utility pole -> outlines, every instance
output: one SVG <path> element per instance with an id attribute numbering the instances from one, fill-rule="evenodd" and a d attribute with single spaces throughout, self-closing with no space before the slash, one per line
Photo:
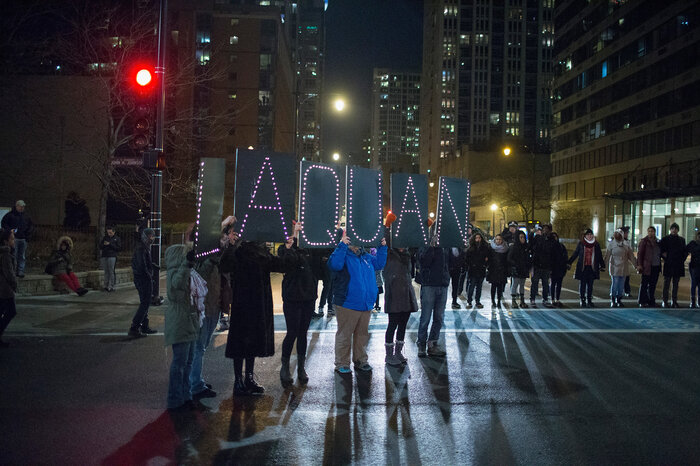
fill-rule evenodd
<path id="1" fill-rule="evenodd" d="M 154 149 L 159 161 L 163 160 L 164 142 L 165 83 L 165 72 L 167 29 L 167 0 L 160 0 L 158 31 L 158 39 L 157 62 L 155 70 L 158 88 L 155 133 L 155 145 Z M 159 274 L 161 265 L 162 249 L 162 231 L 161 227 L 162 215 L 162 168 L 159 163 L 157 168 L 151 172 L 151 217 L 150 226 L 155 232 L 155 237 L 151 249 L 152 260 L 157 267 L 153 280 L 153 304 L 162 304 L 163 300 L 159 288 Z"/>

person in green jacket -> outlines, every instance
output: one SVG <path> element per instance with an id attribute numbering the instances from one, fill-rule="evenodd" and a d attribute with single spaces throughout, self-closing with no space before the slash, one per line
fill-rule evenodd
<path id="1" fill-rule="evenodd" d="M 170 246 L 165 252 L 164 258 L 167 271 L 167 295 L 169 303 L 165 311 L 165 346 L 172 346 L 173 355 L 171 364 L 167 402 L 167 410 L 176 411 L 187 410 L 193 407 L 190 379 L 196 339 L 199 333 L 199 319 L 196 307 L 190 304 L 190 277 L 191 265 L 188 260 L 187 255 L 191 248 L 183 244 Z"/>

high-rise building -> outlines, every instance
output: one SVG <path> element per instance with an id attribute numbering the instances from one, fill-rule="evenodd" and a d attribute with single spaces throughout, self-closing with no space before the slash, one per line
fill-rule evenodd
<path id="1" fill-rule="evenodd" d="M 426 0 L 424 11 L 423 67 L 421 85 L 421 172 L 428 173 L 436 182 L 439 175 L 467 176 L 478 182 L 500 176 L 499 165 L 494 163 L 504 145 L 512 146 L 519 154 L 537 154 L 538 171 L 548 172 L 548 161 L 551 118 L 551 89 L 553 38 L 552 19 L 554 0 Z M 529 171 L 530 157 L 517 157 L 511 162 Z M 548 213 L 541 212 L 542 219 L 548 219 Z M 491 219 L 491 211 L 486 211 L 484 215 Z"/>
<path id="2" fill-rule="evenodd" d="M 299 0 L 294 6 L 293 17 L 295 24 L 295 36 L 294 40 L 296 69 L 296 142 L 295 147 L 298 159 L 319 161 L 321 152 L 321 123 L 323 99 L 324 56 L 325 44 L 325 14 L 328 4 L 328 0 Z"/>
<path id="3" fill-rule="evenodd" d="M 372 167 L 381 167 L 386 175 L 395 172 L 417 172 L 419 167 L 419 147 L 420 131 L 419 118 L 420 96 L 420 73 L 400 72 L 385 69 L 375 68 L 373 74 L 372 114 L 371 127 L 371 146 L 370 155 Z"/>
<path id="4" fill-rule="evenodd" d="M 557 69 L 554 84 L 555 92 L 551 189 L 556 218 L 584 218 L 599 237 L 609 237 L 615 228 L 626 225 L 631 227 L 631 239 L 635 242 L 646 234 L 647 227 L 654 226 L 659 234 L 666 234 L 671 223 L 679 223 L 682 236 L 692 237 L 700 226 L 700 94 L 700 3 L 672 0 L 661 3 L 652 0 L 589 2 L 582 0 L 558 2 L 555 12 Z"/>

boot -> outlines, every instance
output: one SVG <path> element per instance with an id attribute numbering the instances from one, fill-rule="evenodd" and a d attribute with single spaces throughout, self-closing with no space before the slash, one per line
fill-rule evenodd
<path id="1" fill-rule="evenodd" d="M 588 297 L 590 298 L 587 298 L 587 307 L 592 308 L 596 307 L 595 306 L 592 301 L 592 298 Z"/>
<path id="2" fill-rule="evenodd" d="M 297 373 L 298 379 L 301 384 L 307 384 L 309 380 L 308 375 L 305 370 L 305 355 L 303 356 L 297 355 Z"/>
<path id="3" fill-rule="evenodd" d="M 250 394 L 244 383 L 242 379 L 235 379 L 233 390 L 233 395 L 236 396 L 246 396 Z"/>
<path id="4" fill-rule="evenodd" d="M 622 298 L 621 297 L 617 297 L 617 307 L 619 308 L 623 308 L 625 307 L 622 302 Z"/>
<path id="5" fill-rule="evenodd" d="M 280 379 L 283 388 L 287 388 L 293 384 L 293 379 L 290 373 L 289 365 L 290 361 L 289 355 L 288 357 L 283 356 L 281 360 Z"/>
<path id="6" fill-rule="evenodd" d="M 254 395 L 262 395 L 265 391 L 264 387 L 258 384 L 254 379 L 254 373 L 245 373 L 245 380 L 244 384 L 245 388 L 249 394 Z M 234 388 L 235 390 L 235 385 Z"/>
<path id="7" fill-rule="evenodd" d="M 461 306 L 460 305 L 457 301 L 456 299 L 453 299 L 452 305 L 452 309 L 460 309 Z"/>
<path id="8" fill-rule="evenodd" d="M 695 298 L 692 298 L 689 307 L 692 308 L 696 308 L 698 307 L 697 302 Z"/>
<path id="9" fill-rule="evenodd" d="M 418 350 L 418 357 L 425 357 L 427 356 L 426 347 L 426 343 L 422 343 L 418 342 L 417 344 Z"/>
<path id="10" fill-rule="evenodd" d="M 394 355 L 395 347 L 394 343 L 385 343 L 385 348 L 386 354 L 385 359 L 385 363 L 391 366 L 399 366 L 403 363 Z"/>
<path id="11" fill-rule="evenodd" d="M 402 350 L 404 346 L 404 342 L 402 341 L 396 341 L 395 343 L 395 347 L 394 354 L 399 360 L 402 364 L 406 364 L 407 360 L 402 353 Z"/>
<path id="12" fill-rule="evenodd" d="M 610 304 L 611 302 L 610 307 L 613 308 L 617 307 L 617 299 L 615 297 L 611 297 Z"/>
<path id="13" fill-rule="evenodd" d="M 525 296 L 524 294 L 520 294 L 520 308 L 526 308 L 530 307 L 526 304 L 525 300 Z"/>
<path id="14" fill-rule="evenodd" d="M 586 299 L 583 297 L 581 297 L 580 300 L 580 306 L 583 308 L 587 307 Z"/>
<path id="15" fill-rule="evenodd" d="M 518 308 L 517 299 L 514 294 L 512 297 L 511 303 L 511 307 L 514 308 Z"/>
<path id="16" fill-rule="evenodd" d="M 430 341 L 428 347 L 427 354 L 432 357 L 442 357 L 446 356 L 446 352 L 438 346 L 438 342 L 436 341 Z"/>

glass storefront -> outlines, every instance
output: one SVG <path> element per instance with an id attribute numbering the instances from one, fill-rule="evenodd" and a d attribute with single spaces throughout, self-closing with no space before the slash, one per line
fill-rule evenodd
<path id="1" fill-rule="evenodd" d="M 610 238 L 614 230 L 623 225 L 630 226 L 630 238 L 632 245 L 636 248 L 638 241 L 646 235 L 646 230 L 650 225 L 656 228 L 658 237 L 662 237 L 668 234 L 670 226 L 674 222 L 678 224 L 680 228 L 679 235 L 683 236 L 687 243 L 694 238 L 700 228 L 700 196 L 639 200 L 629 200 L 610 198 L 606 198 L 605 229 L 605 236 Z"/>

